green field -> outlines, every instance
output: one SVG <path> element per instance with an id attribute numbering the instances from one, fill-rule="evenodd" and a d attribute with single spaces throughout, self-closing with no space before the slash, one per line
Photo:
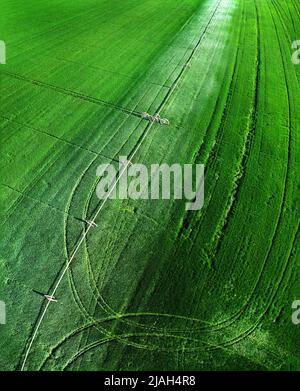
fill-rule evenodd
<path id="1" fill-rule="evenodd" d="M 16 0 L 1 0 L 0 37 L 7 46 L 7 62 L 0 66 L 1 105 L 0 110 L 0 299 L 6 303 L 7 323 L 0 326 L 0 370 L 300 370 L 300 328 L 291 322 L 293 300 L 300 300 L 299 208 L 300 130 L 300 66 L 292 63 L 292 42 L 300 38 L 300 2 L 295 0 L 28 0 L 21 4 Z M 81 219 L 90 218 L 101 205 L 95 191 L 97 183 L 96 169 L 99 164 L 115 162 L 120 155 L 130 157 L 142 140 L 141 145 L 132 160 L 137 163 L 201 163 L 205 165 L 205 204 L 201 211 L 185 211 L 185 200 L 107 200 L 97 217 L 98 228 L 89 231 L 57 288 L 58 303 L 50 303 L 40 323 L 47 302 L 33 291 L 52 292 L 87 227 Z M 139 116 L 140 112 L 158 113 L 170 120 L 170 126 L 152 125 Z"/>

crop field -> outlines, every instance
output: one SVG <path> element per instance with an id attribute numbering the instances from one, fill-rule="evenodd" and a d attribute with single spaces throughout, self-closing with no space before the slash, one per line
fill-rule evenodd
<path id="1" fill-rule="evenodd" d="M 0 64 L 0 137 L 0 299 L 6 305 L 6 323 L 0 325 L 0 370 L 48 370 L 69 371 L 90 370 L 300 370 L 300 329 L 292 321 L 292 303 L 300 298 L 299 208 L 300 130 L 300 66 L 292 61 L 292 43 L 300 39 L 300 2 L 295 0 L 28 0 L 0 0 L 0 38 L 6 44 L 6 64 Z M 102 201 L 96 196 L 97 166 L 110 163 L 118 167 L 119 156 L 128 156 L 132 163 L 155 164 L 203 164 L 205 168 L 205 198 L 202 210 L 186 211 L 185 200 L 109 199 Z M 159 113 L 170 122 L 169 127 L 141 119 L 141 112 Z M 50 302 L 36 292 L 55 293 L 58 302 Z M 84 221 L 94 217 L 97 227 L 91 227 Z"/>

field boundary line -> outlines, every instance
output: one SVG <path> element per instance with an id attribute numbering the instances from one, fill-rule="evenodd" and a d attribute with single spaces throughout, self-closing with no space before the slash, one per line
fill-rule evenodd
<path id="1" fill-rule="evenodd" d="M 138 112 L 133 109 L 126 108 L 118 105 L 111 102 L 108 102 L 102 99 L 87 95 L 81 92 L 47 83 L 39 80 L 34 79 L 15 73 L 7 71 L 1 71 L 0 73 L 11 77 L 24 82 L 43 88 L 49 89 L 67 96 L 69 96 L 89 102 L 101 106 L 109 107 L 115 110 L 121 111 L 121 112 L 138 117 L 141 117 L 141 112 Z"/>

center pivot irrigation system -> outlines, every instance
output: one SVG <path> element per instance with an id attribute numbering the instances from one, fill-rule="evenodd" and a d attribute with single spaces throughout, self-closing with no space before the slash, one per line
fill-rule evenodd
<path id="1" fill-rule="evenodd" d="M 95 214 L 91 219 L 86 219 L 87 228 L 83 230 L 83 233 L 73 252 L 61 273 L 51 293 L 43 296 L 46 298 L 47 302 L 37 322 L 24 356 L 21 367 L 21 371 L 24 371 L 33 343 L 35 340 L 40 327 L 49 307 L 51 302 L 56 302 L 57 300 L 55 295 L 65 275 L 91 228 L 97 228 L 96 219 L 120 180 L 127 168 L 132 162 L 132 160 L 138 152 L 154 124 L 169 125 L 169 120 L 160 116 L 161 112 L 168 102 L 189 65 L 200 45 L 203 38 L 211 24 L 212 21 L 218 10 L 222 0 L 219 0 L 210 18 L 193 49 L 174 82 L 172 84 L 158 108 L 155 115 L 151 115 L 145 112 L 140 113 L 140 117 L 145 120 L 149 121 L 149 123 L 146 127 L 137 144 L 129 156 L 129 160 L 125 161 L 122 169 L 120 169 L 114 181 L 111 185 L 106 195 Z"/>

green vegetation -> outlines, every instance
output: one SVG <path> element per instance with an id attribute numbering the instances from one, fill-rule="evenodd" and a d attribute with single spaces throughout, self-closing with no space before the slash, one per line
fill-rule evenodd
<path id="1" fill-rule="evenodd" d="M 7 45 L 7 64 L 0 67 L 1 108 L 0 201 L 0 297 L 7 305 L 7 324 L 0 326 L 0 370 L 20 369 L 37 323 L 46 303 L 34 290 L 51 292 L 86 227 L 81 220 L 92 216 L 101 203 L 95 195 L 97 165 L 130 155 L 148 129 L 148 123 L 139 117 L 139 112 L 160 113 L 170 120 L 170 126 L 153 125 L 133 161 L 142 163 L 205 163 L 205 206 L 199 212 L 185 212 L 185 201 L 151 200 L 108 200 L 97 218 L 98 229 L 91 229 L 57 290 L 58 303 L 49 305 L 25 363 L 25 370 L 255 370 L 300 370 L 300 329 L 291 322 L 292 302 L 300 298 L 299 249 L 300 87 L 300 66 L 292 64 L 292 42 L 300 38 L 300 4 L 295 0 L 75 0 L 28 0 L 21 6 L 14 0 L 1 0 L 1 37 Z"/>

